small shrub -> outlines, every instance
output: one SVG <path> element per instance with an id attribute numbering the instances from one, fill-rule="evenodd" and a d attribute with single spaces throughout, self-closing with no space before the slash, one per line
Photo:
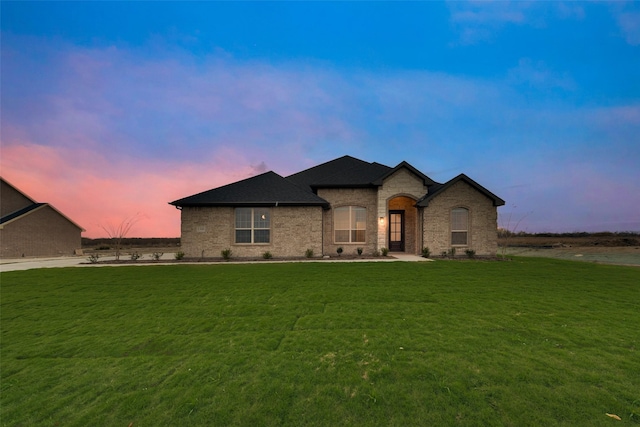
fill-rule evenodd
<path id="1" fill-rule="evenodd" d="M 267 251 L 265 251 L 262 255 L 263 259 L 271 259 L 272 257 L 272 256 L 271 252 Z"/>
<path id="2" fill-rule="evenodd" d="M 384 247 L 380 249 L 381 254 L 386 257 L 388 255 L 389 251 L 389 249 L 385 247 Z"/>
<path id="3" fill-rule="evenodd" d="M 454 258 L 456 254 L 456 248 L 453 247 L 448 251 L 448 255 L 452 258 Z"/>
<path id="4" fill-rule="evenodd" d="M 305 252 L 305 257 L 308 258 L 312 258 L 314 254 L 314 253 L 313 249 L 307 249 Z"/>
<path id="5" fill-rule="evenodd" d="M 448 256 L 448 252 L 446 251 L 442 251 L 441 254 L 442 257 L 445 258 Z"/>
<path id="6" fill-rule="evenodd" d="M 111 249 L 110 246 L 106 245 L 101 245 L 96 249 L 99 250 L 109 250 Z"/>
<path id="7" fill-rule="evenodd" d="M 343 251 L 343 248 L 342 247 L 338 247 L 337 250 L 338 256 L 342 256 L 341 255 Z"/>
<path id="8" fill-rule="evenodd" d="M 174 256 L 176 260 L 182 260 L 184 258 L 185 254 L 184 252 L 180 251 L 176 253 L 175 254 Z"/>
<path id="9" fill-rule="evenodd" d="M 130 254 L 130 259 L 133 261 L 135 261 L 141 258 L 143 256 L 138 253 L 138 252 L 134 252 Z"/>
<path id="10" fill-rule="evenodd" d="M 96 254 L 92 254 L 87 258 L 89 262 L 93 264 L 98 263 L 98 261 L 100 257 L 100 255 Z"/>
<path id="11" fill-rule="evenodd" d="M 362 255 L 363 251 L 363 248 L 362 247 L 358 247 L 357 249 L 357 253 L 359 256 Z"/>
<path id="12" fill-rule="evenodd" d="M 163 256 L 163 252 L 155 252 L 151 255 L 153 260 L 158 261 Z"/>
<path id="13" fill-rule="evenodd" d="M 430 254 L 430 249 L 427 247 L 423 247 L 422 250 L 422 257 L 427 258 L 429 258 Z"/>
<path id="14" fill-rule="evenodd" d="M 232 251 L 230 248 L 226 248 L 221 251 L 221 256 L 222 254 L 223 259 L 228 261 L 231 257 L 232 255 Z"/>
<path id="15" fill-rule="evenodd" d="M 476 253 L 475 250 L 470 249 L 466 249 L 468 250 L 465 250 L 465 253 L 469 259 L 474 258 Z"/>

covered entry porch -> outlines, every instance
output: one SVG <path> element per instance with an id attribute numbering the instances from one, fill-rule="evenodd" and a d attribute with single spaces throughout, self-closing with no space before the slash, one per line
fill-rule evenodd
<path id="1" fill-rule="evenodd" d="M 415 207 L 416 199 L 403 195 L 390 198 L 387 203 L 387 215 L 385 219 L 387 226 L 385 231 L 385 235 L 386 246 L 390 252 L 403 252 L 409 254 L 419 254 L 421 250 L 421 246 L 419 228 L 419 212 L 417 207 Z"/>

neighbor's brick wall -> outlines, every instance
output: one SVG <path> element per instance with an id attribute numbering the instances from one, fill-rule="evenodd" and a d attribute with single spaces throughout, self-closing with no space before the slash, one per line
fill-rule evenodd
<path id="1" fill-rule="evenodd" d="M 228 248 L 232 249 L 232 257 L 261 257 L 264 252 L 269 251 L 273 257 L 304 257 L 307 249 L 312 249 L 315 256 L 320 256 L 322 252 L 322 207 L 285 207 L 270 207 L 271 221 L 271 242 L 267 244 L 235 244 L 235 209 L 231 207 L 186 207 L 182 208 L 181 233 L 181 249 L 187 257 L 221 257 L 221 251 Z"/>
<path id="2" fill-rule="evenodd" d="M 375 188 L 360 188 L 358 189 L 318 189 L 318 196 L 328 201 L 331 205 L 331 209 L 324 211 L 323 217 L 324 223 L 324 255 L 337 256 L 336 248 L 343 247 L 343 254 L 357 254 L 357 248 L 362 246 L 364 254 L 371 254 L 376 250 L 378 229 L 377 220 L 377 192 Z M 364 243 L 336 243 L 334 237 L 334 226 L 333 209 L 343 206 L 355 206 L 367 208 L 367 226 L 365 241 Z"/>
<path id="3" fill-rule="evenodd" d="M 0 216 L 4 216 L 10 214 L 33 204 L 34 202 L 26 197 L 3 180 L 0 180 L 0 195 L 1 199 L 0 208 Z"/>
<path id="4" fill-rule="evenodd" d="M 495 255 L 497 251 L 497 208 L 493 205 L 493 201 L 488 198 L 463 181 L 459 181 L 451 187 L 434 197 L 430 202 L 428 207 L 424 208 L 423 217 L 424 224 L 423 231 L 423 244 L 430 249 L 432 256 L 440 255 L 443 251 L 447 251 L 452 247 L 450 222 L 451 210 L 458 207 L 463 207 L 469 209 L 469 237 L 467 246 L 456 247 L 458 255 L 463 255 L 466 249 L 474 249 L 477 255 Z"/>
<path id="5" fill-rule="evenodd" d="M 74 255 L 75 250 L 81 248 L 81 230 L 49 206 L 44 206 L 22 217 L 6 224 L 0 230 L 0 237 L 1 257 L 5 258 L 45 256 L 53 256 Z"/>
<path id="6" fill-rule="evenodd" d="M 424 196 L 427 192 L 427 188 L 421 179 L 405 169 L 400 169 L 386 179 L 378 192 L 377 203 L 377 217 L 385 217 L 385 225 L 380 227 L 377 244 L 378 248 L 388 247 L 388 217 L 389 203 L 394 197 L 401 196 L 408 196 L 416 200 Z M 416 252 L 419 245 L 419 238 L 416 226 L 411 229 L 406 228 L 406 238 L 411 240 L 411 244 Z M 417 214 L 417 210 L 410 215 L 408 209 L 406 220 Z M 406 246 L 404 252 L 411 252 Z M 413 237 L 408 235 L 414 233 Z"/>

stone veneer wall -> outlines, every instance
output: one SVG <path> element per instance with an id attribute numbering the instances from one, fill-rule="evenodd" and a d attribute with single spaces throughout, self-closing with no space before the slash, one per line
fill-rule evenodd
<path id="1" fill-rule="evenodd" d="M 232 249 L 232 257 L 261 257 L 264 252 L 269 251 L 273 257 L 304 257 L 307 249 L 313 250 L 315 256 L 320 256 L 322 252 L 322 207 L 294 207 L 280 206 L 270 207 L 271 221 L 271 242 L 267 244 L 235 244 L 235 209 L 231 207 L 186 207 L 182 208 L 181 233 L 181 249 L 187 257 L 221 257 L 221 251 L 228 248 Z"/>
<path id="2" fill-rule="evenodd" d="M 323 255 L 337 256 L 337 248 L 342 247 L 345 254 L 353 255 L 357 253 L 357 247 L 363 248 L 363 253 L 369 255 L 376 251 L 378 227 L 377 222 L 377 197 L 375 188 L 359 188 L 357 189 L 318 189 L 318 196 L 328 201 L 331 205 L 331 209 L 324 212 L 323 218 L 324 224 L 324 232 Z M 333 209 L 343 206 L 357 206 L 367 208 L 367 227 L 365 241 L 364 243 L 336 243 L 334 240 L 333 224 L 334 220 L 333 215 Z"/>
<path id="3" fill-rule="evenodd" d="M 417 200 L 424 196 L 427 192 L 427 188 L 423 183 L 422 179 L 405 169 L 400 169 L 384 180 L 383 186 L 379 188 L 377 198 L 377 213 L 376 217 L 385 217 L 385 224 L 379 227 L 377 241 L 377 249 L 384 247 L 388 247 L 388 205 L 391 199 L 398 196 L 408 196 Z M 419 239 L 417 236 L 410 238 L 413 242 L 415 253 L 421 249 Z M 417 227 L 410 230 L 408 226 L 406 229 L 406 239 L 409 239 L 408 233 L 418 233 Z M 404 252 L 410 252 L 406 246 Z M 405 220 L 408 220 L 408 211 Z"/>
<path id="4" fill-rule="evenodd" d="M 44 205 L 25 216 L 5 224 L 0 231 L 0 240 L 1 244 L 0 255 L 3 258 L 47 256 L 53 256 L 74 255 L 76 249 L 81 249 L 81 229 L 76 226 L 48 205 Z"/>
<path id="5" fill-rule="evenodd" d="M 495 255 L 497 251 L 497 208 L 493 205 L 493 201 L 482 194 L 465 182 L 459 181 L 431 200 L 428 207 L 424 208 L 423 215 L 423 245 L 429 247 L 432 256 L 440 255 L 443 251 L 447 251 L 452 247 L 450 226 L 451 210 L 460 207 L 469 209 L 469 227 L 468 246 L 456 246 L 459 255 L 464 255 L 464 250 L 469 249 L 475 250 L 477 255 Z"/>

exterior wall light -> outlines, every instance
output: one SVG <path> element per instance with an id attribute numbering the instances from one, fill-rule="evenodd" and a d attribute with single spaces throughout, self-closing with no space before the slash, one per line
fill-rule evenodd
<path id="1" fill-rule="evenodd" d="M 379 217 L 379 224 L 380 226 L 384 226 L 385 224 L 385 217 Z"/>

